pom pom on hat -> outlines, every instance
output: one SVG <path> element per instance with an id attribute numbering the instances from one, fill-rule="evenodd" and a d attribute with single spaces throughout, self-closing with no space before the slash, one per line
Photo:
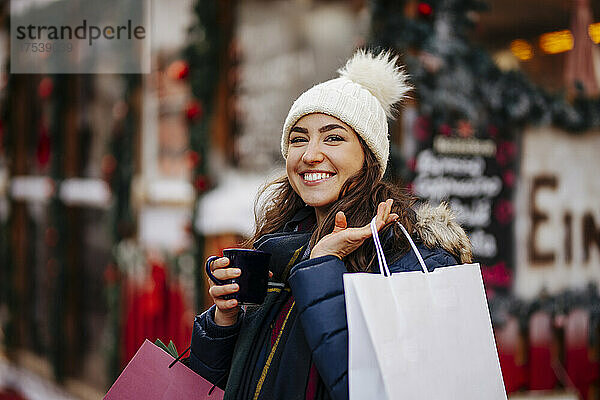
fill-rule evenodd
<path id="1" fill-rule="evenodd" d="M 412 89 L 407 80 L 407 75 L 402 68 L 397 65 L 398 56 L 391 56 L 390 51 L 382 52 L 378 56 L 361 49 L 356 52 L 352 58 L 347 61 L 346 65 L 338 70 L 339 75 L 348 79 L 364 87 L 378 100 L 388 117 L 393 118 L 393 105 L 403 99 L 406 93 Z"/>
<path id="2" fill-rule="evenodd" d="M 338 72 L 340 77 L 315 85 L 298 97 L 291 107 L 282 129 L 281 148 L 283 157 L 287 158 L 290 130 L 303 116 L 313 113 L 323 113 L 337 118 L 353 128 L 377 158 L 382 176 L 385 172 L 389 155 L 389 145 L 387 117 L 393 118 L 394 104 L 402 100 L 411 87 L 407 81 L 407 76 L 402 68 L 396 65 L 398 57 L 386 52 L 376 54 L 363 50 L 358 50 Z"/>

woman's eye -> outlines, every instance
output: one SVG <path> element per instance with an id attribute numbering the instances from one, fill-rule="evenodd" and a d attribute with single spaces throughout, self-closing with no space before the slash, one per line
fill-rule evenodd
<path id="1" fill-rule="evenodd" d="M 290 139 L 290 143 L 298 143 L 308 141 L 305 138 L 301 137 L 295 137 Z"/>
<path id="2" fill-rule="evenodd" d="M 337 135 L 331 135 L 326 138 L 326 141 L 342 141 L 344 140 L 341 136 Z"/>

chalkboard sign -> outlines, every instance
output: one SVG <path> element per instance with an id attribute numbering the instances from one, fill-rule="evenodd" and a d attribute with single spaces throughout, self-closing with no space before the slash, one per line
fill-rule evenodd
<path id="1" fill-rule="evenodd" d="M 418 197 L 433 204 L 447 202 L 455 213 L 460 224 L 465 228 L 472 242 L 475 261 L 481 263 L 483 275 L 489 297 L 499 290 L 506 291 L 511 287 L 513 274 L 513 232 L 514 209 L 512 197 L 515 180 L 515 161 L 517 157 L 517 147 L 514 141 L 499 138 L 498 129 L 490 124 L 484 132 L 477 132 L 468 121 L 460 120 L 453 126 L 446 124 L 433 128 L 426 116 L 417 117 L 413 132 L 418 144 L 415 158 L 409 161 L 409 166 L 413 171 L 413 178 L 410 187 Z"/>

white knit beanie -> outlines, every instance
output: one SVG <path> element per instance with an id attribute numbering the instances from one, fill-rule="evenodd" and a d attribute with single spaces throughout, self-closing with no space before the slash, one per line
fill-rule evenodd
<path id="1" fill-rule="evenodd" d="M 350 58 L 343 69 L 338 70 L 340 77 L 316 85 L 305 92 L 293 103 L 284 124 L 281 141 L 282 156 L 287 159 L 290 131 L 300 118 L 310 113 L 323 113 L 337 118 L 353 128 L 358 135 L 362 138 L 378 160 L 382 177 L 384 175 L 389 155 L 388 127 L 387 118 L 393 118 L 393 107 L 411 88 L 407 81 L 407 76 L 402 68 L 396 65 L 397 57 L 385 52 L 376 54 L 360 49 Z"/>

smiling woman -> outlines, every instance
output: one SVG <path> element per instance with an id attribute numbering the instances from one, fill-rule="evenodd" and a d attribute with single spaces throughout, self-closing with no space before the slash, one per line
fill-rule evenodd
<path id="1" fill-rule="evenodd" d="M 225 399 L 348 399 L 348 333 L 342 275 L 348 272 L 375 272 L 378 268 L 369 223 L 374 216 L 392 272 L 420 270 L 420 266 L 395 221 L 399 221 L 415 236 L 427 240 L 427 247 L 420 241 L 418 247 L 429 269 L 470 261 L 470 245 L 464 233 L 444 208 L 425 212 L 413 209 L 414 199 L 401 188 L 383 180 L 389 153 L 387 118 L 392 116 L 392 108 L 409 90 L 404 73 L 396 64 L 397 59 L 388 53 L 374 54 L 359 50 L 340 72 L 340 77 L 317 85 L 303 93 L 293 104 L 283 126 L 281 147 L 286 163 L 286 175 L 266 186 L 261 194 L 269 193 L 261 208 L 257 209 L 255 235 L 245 244 L 259 250 L 271 253 L 272 286 L 263 305 L 241 309 L 236 300 L 224 297 L 239 291 L 237 284 L 213 286 L 208 290 L 216 305 L 196 318 L 188 366 L 225 390 Z M 210 267 L 217 279 L 240 277 L 239 269 L 229 267 L 229 259 L 222 257 L 213 261 Z M 422 224 L 421 219 L 441 222 L 434 224 Z"/>
<path id="2" fill-rule="evenodd" d="M 364 165 L 364 153 L 358 138 L 353 129 L 343 122 L 334 117 L 319 112 L 302 117 L 291 130 L 289 142 L 289 149 L 286 164 L 287 176 L 294 191 L 301 197 L 305 204 L 314 207 L 318 225 L 323 220 L 331 204 L 337 200 L 343 185 L 350 177 L 358 173 Z"/>

